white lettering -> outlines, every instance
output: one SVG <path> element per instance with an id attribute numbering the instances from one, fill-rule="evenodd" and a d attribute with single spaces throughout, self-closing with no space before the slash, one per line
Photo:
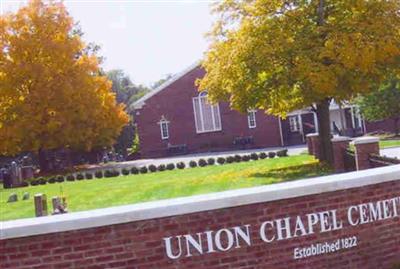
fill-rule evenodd
<path id="1" fill-rule="evenodd" d="M 274 223 L 271 221 L 267 221 L 263 223 L 262 224 L 260 228 L 260 236 L 263 241 L 269 243 L 275 240 L 275 235 L 273 235 L 270 239 L 268 238 L 266 232 L 267 228 L 266 226 L 268 225 L 272 227 L 270 228 L 274 228 Z"/>
<path id="2" fill-rule="evenodd" d="M 233 247 L 234 242 L 234 238 L 232 233 L 230 230 L 226 229 L 222 229 L 218 231 L 217 232 L 215 236 L 215 244 L 218 250 L 219 249 L 221 251 L 226 251 Z M 221 239 L 221 234 L 224 233 L 226 234 L 227 242 L 227 246 L 225 247 L 223 247 Z"/>
<path id="3" fill-rule="evenodd" d="M 308 226 L 309 234 L 313 234 L 314 232 L 313 226 L 317 224 L 319 219 L 317 214 L 313 213 L 314 214 L 309 214 L 307 215 L 308 221 Z"/>
<path id="4" fill-rule="evenodd" d="M 332 226 L 329 220 L 329 215 L 330 217 L 329 211 L 324 211 L 319 213 L 320 222 L 321 232 L 325 232 L 330 231 L 332 230 Z"/>
<path id="5" fill-rule="evenodd" d="M 307 232 L 306 231 L 303 223 L 300 216 L 297 216 L 296 220 L 296 224 L 294 233 L 294 237 L 303 236 L 307 235 Z M 298 232 L 300 231 L 300 233 L 298 236 Z"/>
<path id="6" fill-rule="evenodd" d="M 249 247 L 251 244 L 250 236 L 250 232 L 249 229 L 250 225 L 246 225 L 244 226 L 246 230 L 245 232 L 240 228 L 242 227 L 235 227 L 233 228 L 234 230 L 236 242 L 236 248 L 240 248 L 240 242 L 239 237 L 246 242 L 246 243 Z"/>
<path id="7" fill-rule="evenodd" d="M 277 240 L 289 239 L 293 236 L 291 236 L 290 223 L 290 219 L 289 217 L 284 219 L 279 219 L 275 220 L 276 224 L 277 234 Z M 283 234 L 285 231 L 285 237 Z"/>
<path id="8" fill-rule="evenodd" d="M 368 205 L 366 204 L 360 204 L 359 206 L 358 204 L 360 216 L 360 224 L 364 224 L 369 222 L 371 220 L 368 217 L 367 210 L 368 212 Z"/>
<path id="9" fill-rule="evenodd" d="M 353 211 L 358 211 L 358 208 L 355 206 L 351 206 L 348 210 L 348 221 L 350 225 L 355 226 L 359 224 L 359 219 L 358 219 L 355 221 L 353 221 L 352 215 L 353 217 L 353 212 L 351 211 L 355 210 Z"/>
<path id="10" fill-rule="evenodd" d="M 164 238 L 165 243 L 166 247 L 166 252 L 167 256 L 171 259 L 178 259 L 182 254 L 181 241 L 181 237 L 183 236 L 176 236 L 176 237 L 178 240 L 178 245 L 179 249 L 178 254 L 174 255 L 173 253 L 171 241 L 171 237 Z"/>
<path id="11" fill-rule="evenodd" d="M 201 238 L 201 233 L 197 233 L 198 237 L 198 241 L 195 240 L 192 236 L 188 234 L 189 235 L 184 235 L 184 236 L 186 240 L 187 255 L 185 256 L 189 257 L 192 256 L 192 255 L 190 251 L 190 246 L 194 247 L 200 254 L 204 254 L 203 253 Z"/>

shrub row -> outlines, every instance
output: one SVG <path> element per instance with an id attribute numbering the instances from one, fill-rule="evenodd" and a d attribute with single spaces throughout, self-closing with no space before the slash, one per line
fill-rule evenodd
<path id="1" fill-rule="evenodd" d="M 72 174 L 64 176 L 60 175 L 46 179 L 42 177 L 37 178 L 29 181 L 30 185 L 34 186 L 39 185 L 43 185 L 47 183 L 53 184 L 54 183 L 60 183 L 66 181 L 77 181 L 85 179 L 88 180 L 95 178 L 99 179 L 104 178 L 108 178 L 120 176 L 121 174 L 125 176 L 131 174 L 133 175 L 151 173 L 177 169 L 184 169 L 186 166 L 184 162 L 179 162 L 177 163 L 161 164 L 157 166 L 153 164 L 147 166 L 127 168 L 123 168 L 121 171 L 115 170 L 96 171 L 94 174 L 90 173 L 84 173 L 86 174 L 79 173 L 74 176 Z M 253 153 L 246 155 L 235 155 L 224 157 L 200 159 L 197 162 L 193 160 L 189 162 L 189 167 L 193 168 L 198 166 L 203 167 L 216 164 L 222 165 L 237 162 L 247 162 L 251 160 L 254 160 L 278 157 L 283 157 L 288 156 L 287 148 L 276 152 L 269 152 Z"/>

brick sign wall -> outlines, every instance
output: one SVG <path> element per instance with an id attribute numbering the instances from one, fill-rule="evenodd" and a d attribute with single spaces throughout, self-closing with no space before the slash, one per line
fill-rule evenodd
<path id="1" fill-rule="evenodd" d="M 126 222 L 131 213 L 119 214 L 117 218 L 126 223 L 79 229 L 73 229 L 74 225 L 85 227 L 99 225 L 103 220 L 98 210 L 91 223 L 81 215 L 70 225 L 67 219 L 62 219 L 54 225 L 47 217 L 44 224 L 32 224 L 22 228 L 23 221 L 5 224 L 0 247 L 0 268 L 211 268 L 274 268 L 309 268 L 400 269 L 400 188 L 399 165 L 396 169 L 392 168 L 382 168 L 361 172 L 330 177 L 300 181 L 255 189 L 227 193 L 220 201 L 213 196 L 203 197 L 200 202 L 193 202 L 195 198 L 187 198 L 192 205 L 185 207 L 185 199 L 175 202 L 173 206 L 166 202 L 163 206 L 160 202 L 155 208 L 148 204 L 148 209 L 132 213 L 138 221 Z M 165 217 L 173 207 L 182 212 L 199 211 Z M 162 217 L 150 219 L 144 216 L 150 209 Z M 215 203 L 223 204 L 221 208 L 203 211 L 205 207 L 212 208 Z M 46 227 L 52 232 L 58 224 L 65 231 L 48 233 Z M 240 206 L 227 207 L 223 203 L 227 200 Z M 353 175 L 361 175 L 353 180 Z M 253 203 L 263 199 L 267 201 Z M 187 209 L 198 206 L 195 210 Z M 111 222 L 113 217 L 106 217 Z"/>

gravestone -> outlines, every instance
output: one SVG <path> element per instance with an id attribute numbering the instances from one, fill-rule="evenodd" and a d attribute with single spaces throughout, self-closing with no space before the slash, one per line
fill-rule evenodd
<path id="1" fill-rule="evenodd" d="M 17 202 L 18 201 L 18 197 L 16 193 L 12 193 L 11 195 L 10 193 L 9 199 L 8 197 L 7 203 Z"/>
<path id="2" fill-rule="evenodd" d="M 14 160 L 11 164 L 11 170 L 10 168 L 11 174 L 11 183 L 13 187 L 19 186 L 22 182 L 21 172 L 20 168 L 16 162 Z"/>
<path id="3" fill-rule="evenodd" d="M 60 198 L 61 197 L 55 196 L 52 199 L 53 212 L 52 215 L 63 214 L 68 212 L 66 208 L 65 200 Z"/>
<path id="4" fill-rule="evenodd" d="M 10 170 L 5 169 L 4 171 L 3 169 L 3 186 L 5 189 L 12 188 L 12 180 L 11 175 L 9 171 Z"/>
<path id="5" fill-rule="evenodd" d="M 34 170 L 33 166 L 24 166 L 20 168 L 21 174 L 21 176 L 22 180 L 29 179 L 33 178 L 34 176 Z"/>
<path id="6" fill-rule="evenodd" d="M 30 194 L 26 192 L 23 194 L 22 200 L 29 200 L 30 196 Z"/>
<path id="7" fill-rule="evenodd" d="M 45 216 L 49 215 L 48 214 L 47 207 L 47 198 L 45 194 L 36 194 L 34 197 L 35 213 L 36 217 Z"/>

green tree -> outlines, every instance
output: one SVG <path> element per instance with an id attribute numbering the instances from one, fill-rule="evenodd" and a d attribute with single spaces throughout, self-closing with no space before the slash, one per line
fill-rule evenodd
<path id="1" fill-rule="evenodd" d="M 356 103 L 360 108 L 361 112 L 365 119 L 370 121 L 374 121 L 388 119 L 393 119 L 394 125 L 395 134 L 398 135 L 399 133 L 400 109 L 400 79 L 393 78 L 381 86 L 378 91 L 357 98 Z"/>
<path id="2" fill-rule="evenodd" d="M 151 88 L 154 89 L 155 89 L 163 84 L 167 81 L 171 79 L 173 76 L 172 74 L 168 74 L 163 78 L 162 78 L 155 82 L 151 84 Z"/>
<path id="3" fill-rule="evenodd" d="M 123 70 L 115 69 L 107 72 L 107 76 L 112 82 L 112 89 L 116 96 L 117 102 L 125 104 L 128 110 L 134 102 L 143 96 L 151 90 L 143 85 L 137 85 L 133 84 L 129 76 L 125 74 Z M 131 119 L 130 123 L 123 128 L 114 146 L 115 150 L 120 153 L 125 157 L 129 154 L 128 150 L 134 146 L 135 140 L 135 132 L 136 134 L 135 126 L 132 119 Z"/>
<path id="4" fill-rule="evenodd" d="M 117 102 L 125 104 L 128 108 L 134 102 L 151 90 L 143 85 L 137 85 L 133 84 L 129 76 L 125 74 L 123 70 L 116 69 L 107 72 L 108 79 L 112 81 L 112 89 L 114 93 L 115 91 Z"/>
<path id="5" fill-rule="evenodd" d="M 400 1 L 396 0 L 383 1 L 379 0 L 255 0 L 243 1 L 225 0 L 215 6 L 214 11 L 219 15 L 219 19 L 210 34 L 211 45 L 202 64 L 206 71 L 205 77 L 199 81 L 199 90 L 208 90 L 210 101 L 228 100 L 233 108 L 244 112 L 249 108 L 259 108 L 276 115 L 283 116 L 290 111 L 311 106 L 317 111 L 321 140 L 322 160 L 332 164 L 332 147 L 330 142 L 329 103 L 333 98 L 338 102 L 350 99 L 359 93 L 364 94 L 372 91 L 392 73 L 399 71 L 400 53 Z"/>

